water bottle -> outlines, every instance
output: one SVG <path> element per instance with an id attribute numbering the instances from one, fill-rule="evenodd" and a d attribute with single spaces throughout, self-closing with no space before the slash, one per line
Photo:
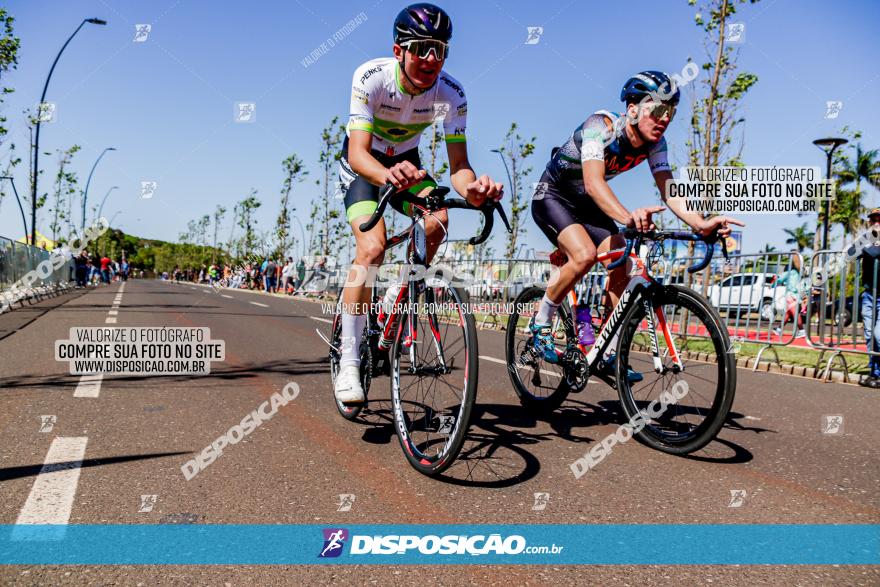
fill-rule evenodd
<path id="1" fill-rule="evenodd" d="M 576 307 L 575 319 L 578 339 L 578 343 L 582 345 L 587 346 L 594 344 L 595 340 L 595 334 L 593 330 L 590 310 L 588 305 L 579 303 Z"/>

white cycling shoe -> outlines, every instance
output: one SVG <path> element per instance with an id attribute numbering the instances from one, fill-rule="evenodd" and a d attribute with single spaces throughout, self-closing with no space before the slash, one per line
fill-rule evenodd
<path id="1" fill-rule="evenodd" d="M 334 392 L 336 400 L 344 404 L 352 404 L 363 403 L 365 398 L 361 384 L 360 367 L 354 365 L 342 366 L 336 379 Z"/>

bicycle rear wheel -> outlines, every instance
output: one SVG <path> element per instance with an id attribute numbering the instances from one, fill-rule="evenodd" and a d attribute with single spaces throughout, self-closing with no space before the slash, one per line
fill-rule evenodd
<path id="1" fill-rule="evenodd" d="M 734 398 L 736 383 L 735 359 L 727 332 L 717 312 L 699 294 L 688 288 L 668 284 L 652 296 L 661 369 L 659 374 L 655 368 L 650 332 L 645 305 L 639 302 L 631 307 L 623 321 L 624 326 L 618 346 L 617 380 L 619 397 L 626 417 L 632 422 L 644 421 L 644 427 L 633 435 L 644 444 L 670 454 L 688 454 L 704 447 L 715 438 L 726 420 Z M 684 396 L 663 408 L 660 399 L 661 394 L 673 391 Z M 626 371 L 627 364 L 644 377 L 643 381 L 630 383 Z M 671 341 L 666 340 L 658 320 L 660 309 L 671 334 Z M 678 353 L 684 369 L 679 370 L 674 364 L 670 351 L 670 341 Z"/>
<path id="2" fill-rule="evenodd" d="M 546 290 L 539 287 L 528 287 L 516 298 L 513 310 L 508 319 L 505 349 L 509 375 L 515 391 L 522 405 L 530 411 L 546 413 L 557 409 L 565 400 L 571 390 L 563 365 L 549 363 L 535 351 L 532 345 L 532 336 L 528 328 L 529 323 L 537 311 Z M 563 349 L 576 337 L 567 301 L 560 305 L 553 323 L 553 332 L 559 348 Z"/>
<path id="3" fill-rule="evenodd" d="M 429 476 L 438 475 L 448 468 L 458 456 L 467 433 L 477 390 L 478 360 L 477 338 L 474 317 L 467 311 L 468 297 L 464 291 L 453 287 L 444 278 L 432 278 L 427 285 L 423 282 L 411 283 L 406 308 L 401 317 L 399 330 L 390 354 L 392 402 L 396 432 L 407 461 L 418 471 Z"/>

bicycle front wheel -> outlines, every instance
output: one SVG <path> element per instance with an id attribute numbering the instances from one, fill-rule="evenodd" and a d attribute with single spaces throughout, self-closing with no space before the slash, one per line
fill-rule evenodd
<path id="1" fill-rule="evenodd" d="M 458 456 L 466 436 L 477 389 L 478 357 L 476 329 L 473 315 L 468 312 L 467 294 L 441 278 L 434 278 L 427 282 L 410 283 L 410 296 L 391 352 L 392 404 L 396 431 L 403 451 L 410 464 L 421 473 L 431 476 L 440 474 L 450 466 Z"/>
<path id="2" fill-rule="evenodd" d="M 646 445 L 671 454 L 688 454 L 704 447 L 715 438 L 726 420 L 734 398 L 736 383 L 735 353 L 719 315 L 702 296 L 689 288 L 669 284 L 652 296 L 653 318 L 649 321 L 645 304 L 639 303 L 632 306 L 623 321 L 624 327 L 618 346 L 617 381 L 619 396 L 625 416 L 634 426 L 633 435 Z M 671 392 L 678 398 L 675 402 L 660 401 L 663 394 Z M 644 379 L 637 381 L 627 371 L 627 365 Z M 680 359 L 681 367 L 674 363 L 673 349 Z M 657 343 L 658 361 L 654 358 L 654 339 Z M 664 337 L 664 321 L 669 338 Z M 656 339 L 652 338 L 652 329 L 656 334 Z"/>

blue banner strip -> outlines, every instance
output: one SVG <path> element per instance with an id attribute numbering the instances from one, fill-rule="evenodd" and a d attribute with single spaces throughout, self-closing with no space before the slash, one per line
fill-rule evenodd
<path id="1" fill-rule="evenodd" d="M 880 525 L 349 525 L 343 526 L 287 525 L 0 525 L 0 564 L 88 564 L 92 565 L 151 564 L 538 564 L 596 564 L 617 565 L 648 564 L 803 564 L 880 565 Z"/>

